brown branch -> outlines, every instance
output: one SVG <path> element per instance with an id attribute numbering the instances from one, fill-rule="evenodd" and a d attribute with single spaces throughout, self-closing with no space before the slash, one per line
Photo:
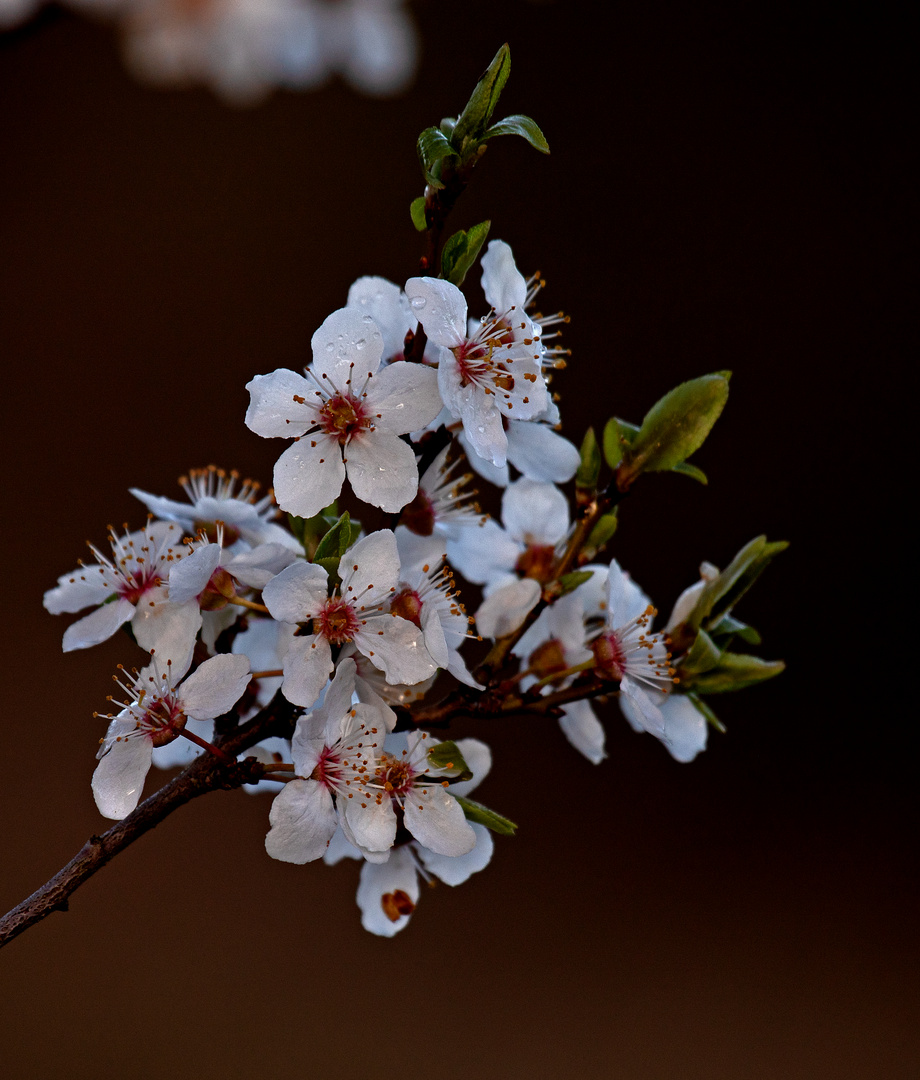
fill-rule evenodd
<path id="1" fill-rule="evenodd" d="M 195 760 L 180 774 L 139 805 L 133 812 L 100 835 L 91 837 L 75 857 L 43 886 L 0 919 L 0 947 L 55 911 L 66 911 L 73 892 L 114 857 L 181 806 L 210 791 L 233 788 L 260 780 L 268 767 L 252 758 L 240 763 L 235 760 L 237 755 L 270 735 L 289 735 L 297 710 L 278 693 L 268 707 L 247 723 L 233 730 L 218 742 L 218 746 L 231 760 L 226 764 L 211 754 L 205 754 Z"/>

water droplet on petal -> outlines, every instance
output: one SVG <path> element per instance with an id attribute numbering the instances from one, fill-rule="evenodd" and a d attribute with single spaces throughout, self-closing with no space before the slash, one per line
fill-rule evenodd
<path id="1" fill-rule="evenodd" d="M 421 310 L 425 307 L 427 302 L 425 297 L 421 296 L 413 296 L 410 302 L 412 307 L 417 310 Z"/>
<path id="2" fill-rule="evenodd" d="M 355 348 L 362 351 L 366 346 L 366 340 L 362 338 L 363 339 L 358 339 L 355 343 Z"/>
<path id="3" fill-rule="evenodd" d="M 326 343 L 325 348 L 326 353 L 332 353 L 335 347 L 332 341 Z"/>

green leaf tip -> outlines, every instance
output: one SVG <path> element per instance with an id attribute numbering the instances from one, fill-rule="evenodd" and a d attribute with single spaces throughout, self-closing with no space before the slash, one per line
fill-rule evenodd
<path id="1" fill-rule="evenodd" d="M 488 128 L 482 136 L 483 141 L 502 135 L 516 135 L 524 138 L 529 144 L 542 153 L 550 154 L 550 147 L 541 129 L 533 119 L 524 115 L 516 114 L 507 117 Z"/>
<path id="2" fill-rule="evenodd" d="M 455 233 L 445 242 L 441 257 L 441 276 L 455 285 L 459 287 L 474 264 L 489 233 L 491 222 L 487 220 L 466 231 L 461 230 Z"/>
<path id="3" fill-rule="evenodd" d="M 451 144 L 462 155 L 472 147 L 476 146 L 482 138 L 489 123 L 502 91 L 508 80 L 511 65 L 509 44 L 505 43 L 501 47 L 477 83 L 452 132 Z"/>
<path id="4" fill-rule="evenodd" d="M 515 823 L 491 810 L 479 803 L 461 796 L 454 796 L 461 807 L 467 820 L 483 825 L 493 831 L 502 835 L 514 836 L 518 826 Z"/>
<path id="5" fill-rule="evenodd" d="M 621 467 L 625 472 L 618 480 L 627 487 L 640 473 L 647 471 L 664 471 L 676 469 L 702 445 L 722 411 L 728 398 L 728 378 L 721 373 L 702 376 L 682 383 L 661 398 L 647 413 L 638 432 L 632 440 Z M 701 479 L 694 472 L 690 472 L 697 479 Z"/>
<path id="6" fill-rule="evenodd" d="M 427 222 L 425 212 L 426 201 L 424 196 L 419 196 L 410 203 L 410 214 L 413 224 L 417 231 L 422 232 L 426 231 L 427 227 Z"/>

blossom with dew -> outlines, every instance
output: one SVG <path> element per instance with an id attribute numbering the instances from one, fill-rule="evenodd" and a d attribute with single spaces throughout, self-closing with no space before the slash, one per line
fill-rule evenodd
<path id="1" fill-rule="evenodd" d="M 507 461 L 507 439 L 502 418 L 530 420 L 544 412 L 549 398 L 542 369 L 542 350 L 539 340 L 539 328 L 524 311 L 527 284 L 502 271 L 490 276 L 486 296 L 493 309 L 472 332 L 468 325 L 466 299 L 456 286 L 442 279 L 419 277 L 408 280 L 405 292 L 430 341 L 440 347 L 438 354 L 438 383 L 444 404 L 454 418 L 462 421 L 466 438 L 475 453 L 499 467 Z"/>
<path id="2" fill-rule="evenodd" d="M 153 748 L 180 737 L 189 719 L 210 720 L 228 711 L 242 695 L 250 679 L 249 660 L 244 656 L 224 654 L 207 660 L 182 682 L 184 671 L 168 662 L 162 670 L 155 657 L 129 684 L 116 680 L 129 699 L 117 715 L 108 715 L 110 723 L 97 755 L 99 762 L 92 778 L 92 789 L 99 812 L 107 818 L 122 819 L 136 807 L 151 763 Z"/>
<path id="3" fill-rule="evenodd" d="M 397 827 L 401 823 L 416 840 L 435 853 L 447 856 L 460 856 L 472 850 L 477 838 L 460 805 L 449 789 L 449 768 L 433 766 L 427 752 L 435 742 L 426 732 L 389 734 L 373 767 L 362 779 L 360 790 L 345 806 L 343 828 L 346 836 L 369 861 L 385 862 L 397 836 Z"/>
<path id="4" fill-rule="evenodd" d="M 337 569 L 341 583 L 329 597 L 327 572 L 319 565 L 297 561 L 271 580 L 263 591 L 263 601 L 274 619 L 302 625 L 305 631 L 291 642 L 285 658 L 282 691 L 291 703 L 307 708 L 316 701 L 333 669 L 332 647 L 351 643 L 384 672 L 387 682 L 413 684 L 434 675 L 437 666 L 424 647 L 422 630 L 386 609 L 399 581 L 399 560 L 395 535 L 386 529 L 362 538 L 342 555 Z"/>
<path id="5" fill-rule="evenodd" d="M 352 703 L 355 686 L 355 663 L 345 658 L 339 664 L 320 706 L 297 722 L 292 742 L 292 753 L 295 777 L 285 785 L 273 801 L 270 813 L 270 827 L 265 843 L 268 854 L 279 860 L 295 863 L 307 863 L 324 855 L 348 800 L 360 797 L 363 778 L 374 768 L 386 730 L 379 713 L 373 706 Z"/>
<path id="6" fill-rule="evenodd" d="M 129 489 L 157 519 L 179 523 L 191 536 L 203 532 L 212 540 L 216 539 L 217 522 L 222 524 L 223 545 L 239 551 L 265 543 L 279 544 L 302 554 L 301 546 L 288 530 L 274 520 L 279 515 L 272 492 L 259 496 L 260 484 L 249 479 L 241 480 L 237 472 L 223 470 L 212 465 L 201 469 L 193 469 L 178 482 L 187 494 L 188 503 L 153 495 L 137 488 Z"/>
<path id="7" fill-rule="evenodd" d="M 397 512 L 416 496 L 419 472 L 412 448 L 398 436 L 425 426 L 441 409 L 436 372 L 420 364 L 398 361 L 380 370 L 384 339 L 371 316 L 346 307 L 330 315 L 312 337 L 314 361 L 304 376 L 282 369 L 253 379 L 246 385 L 252 396 L 245 423 L 260 436 L 296 439 L 280 457 L 274 468 L 274 490 L 281 508 L 293 514 L 309 518 L 338 498 L 346 475 L 358 499 L 389 512 Z"/>
<path id="8" fill-rule="evenodd" d="M 123 625 L 129 621 L 138 644 L 149 652 L 155 649 L 163 660 L 171 659 L 177 669 L 187 670 L 196 635 L 201 625 L 201 615 L 197 601 L 172 602 L 167 587 L 170 571 L 185 554 L 180 528 L 169 522 L 150 522 L 143 530 L 119 534 L 109 527 L 110 557 L 89 543 L 97 565 L 79 564 L 75 570 L 60 577 L 57 586 L 44 594 L 44 606 L 51 614 L 74 613 L 91 606 L 96 609 L 67 628 L 62 639 L 65 652 L 89 647 L 107 640 Z"/>
<path id="9" fill-rule="evenodd" d="M 502 419 L 507 440 L 507 462 L 499 467 L 474 452 L 465 431 L 458 432 L 458 440 L 467 452 L 470 465 L 479 476 L 498 487 L 507 487 L 511 479 L 509 466 L 513 466 L 518 472 L 529 479 L 551 483 L 563 483 L 574 477 L 580 462 L 579 449 L 555 430 L 558 420 L 558 407 L 550 401 L 545 412 L 527 421 Z"/>
<path id="10" fill-rule="evenodd" d="M 383 340 L 383 359 L 387 362 L 404 359 L 404 347 L 407 334 L 417 328 L 417 322 L 406 295 L 398 285 L 380 276 L 362 276 L 350 286 L 345 307 L 371 316 L 380 332 Z"/>
<path id="11" fill-rule="evenodd" d="M 420 478 L 418 491 L 414 499 L 403 508 L 399 524 L 420 537 L 429 537 L 436 534 L 446 539 L 457 534 L 459 530 L 483 525 L 487 519 L 476 502 L 476 492 L 468 486 L 473 474 L 467 472 L 458 476 L 457 471 L 464 461 L 463 455 L 457 455 L 453 461 L 449 460 L 451 446 L 447 445 L 437 454 Z"/>

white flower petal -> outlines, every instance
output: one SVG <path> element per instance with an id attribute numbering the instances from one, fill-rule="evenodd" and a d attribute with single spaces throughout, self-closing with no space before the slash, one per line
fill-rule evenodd
<path id="1" fill-rule="evenodd" d="M 588 701 L 577 701 L 563 707 L 564 714 L 559 720 L 560 727 L 571 744 L 593 764 L 597 765 L 606 757 L 605 746 L 605 732 Z"/>
<path id="2" fill-rule="evenodd" d="M 142 792 L 145 778 L 151 764 L 152 746 L 151 740 L 147 736 L 125 737 L 135 730 L 136 723 L 133 717 L 128 720 L 115 719 L 110 723 L 106 738 L 107 750 L 99 761 L 92 779 L 92 790 L 99 811 L 105 818 L 121 820 L 136 808 Z"/>
<path id="3" fill-rule="evenodd" d="M 506 585 L 496 591 L 486 598 L 476 614 L 476 624 L 481 635 L 496 640 L 512 633 L 520 627 L 526 617 L 539 601 L 541 593 L 541 586 L 535 579 L 525 578 Z"/>
<path id="4" fill-rule="evenodd" d="M 478 739 L 468 737 L 456 740 L 456 744 L 468 766 L 473 773 L 472 780 L 451 784 L 450 789 L 451 794 L 457 796 L 466 796 L 474 790 L 490 772 L 492 763 L 491 751 L 487 745 Z"/>
<path id="5" fill-rule="evenodd" d="M 411 447 L 396 435 L 375 431 L 354 438 L 345 449 L 345 470 L 356 496 L 362 501 L 391 513 L 397 512 L 415 497 L 418 486 L 418 472 L 414 453 Z"/>
<path id="6" fill-rule="evenodd" d="M 418 855 L 425 868 L 447 885 L 454 886 L 464 883 L 472 874 L 485 868 L 492 856 L 494 844 L 490 831 L 484 826 L 477 823 L 469 823 L 476 837 L 475 845 L 467 854 L 451 857 L 438 854 L 424 847 L 419 848 Z"/>
<path id="7" fill-rule="evenodd" d="M 132 619 L 132 629 L 138 644 L 149 652 L 155 652 L 163 671 L 168 660 L 172 661 L 173 676 L 177 679 L 188 669 L 197 634 L 202 621 L 200 608 L 195 600 L 174 604 L 165 599 L 165 590 L 158 588 L 148 593 L 141 601 Z"/>
<path id="8" fill-rule="evenodd" d="M 358 596 L 371 589 L 365 604 L 383 603 L 391 589 L 396 588 L 399 571 L 399 560 L 395 534 L 389 530 L 379 530 L 359 540 L 340 559 L 338 571 L 343 584 L 343 595 Z"/>
<path id="9" fill-rule="evenodd" d="M 449 348 L 457 346 L 467 338 L 467 304 L 463 293 L 454 285 L 442 279 L 427 277 L 415 277 L 406 282 L 405 290 L 413 313 L 422 324 L 429 340 L 435 344 Z"/>
<path id="10" fill-rule="evenodd" d="M 569 514 L 567 499 L 555 486 L 526 478 L 522 478 L 509 485 L 502 496 L 502 520 L 510 536 L 523 542 L 547 545 L 554 545 L 564 537 L 569 527 Z"/>
<path id="11" fill-rule="evenodd" d="M 389 797 L 383 798 L 378 802 L 373 793 L 363 797 L 357 792 L 353 798 L 344 800 L 346 833 L 351 832 L 350 838 L 360 848 L 369 852 L 386 852 L 392 847 L 396 833 L 396 816 Z"/>
<path id="12" fill-rule="evenodd" d="M 101 567 L 89 567 L 81 566 L 70 573 L 61 576 L 56 587 L 45 592 L 43 602 L 45 609 L 51 614 L 74 613 L 88 607 L 102 604 L 113 595 L 113 587 L 104 574 Z"/>
<path id="13" fill-rule="evenodd" d="M 513 307 L 523 311 L 527 292 L 526 280 L 516 266 L 511 248 L 505 241 L 494 240 L 489 243 L 486 253 L 481 259 L 482 273 L 482 285 L 487 301 L 500 314 L 506 313 Z"/>
<path id="14" fill-rule="evenodd" d="M 436 370 L 403 360 L 387 366 L 368 385 L 367 408 L 374 416 L 377 430 L 399 435 L 426 427 L 438 414 L 442 407 Z"/>
<path id="15" fill-rule="evenodd" d="M 226 713 L 241 697 L 250 680 L 249 660 L 245 655 L 221 654 L 205 661 L 181 685 L 179 699 L 184 712 L 194 719 L 211 719 Z"/>
<path id="16" fill-rule="evenodd" d="M 419 842 L 437 854 L 452 856 L 464 855 L 476 845 L 476 836 L 467 820 L 459 803 L 439 784 L 417 784 L 405 795 L 404 818 L 406 827 Z"/>
<path id="17" fill-rule="evenodd" d="M 114 601 L 103 605 L 67 628 L 64 634 L 62 647 L 64 652 L 90 647 L 108 639 L 126 622 L 134 616 L 135 606 L 127 599 L 119 598 Z"/>
<path id="18" fill-rule="evenodd" d="M 287 783 L 281 792 L 273 799 L 269 817 L 271 827 L 265 839 L 265 847 L 270 857 L 291 863 L 302 864 L 322 857 L 336 829 L 337 820 L 331 796 L 325 786 L 315 781 L 295 779 Z"/>
<path id="19" fill-rule="evenodd" d="M 341 448 L 336 440 L 318 434 L 314 437 L 305 437 L 287 448 L 275 464 L 273 479 L 275 495 L 281 510 L 309 519 L 339 496 L 345 477 Z"/>
<path id="20" fill-rule="evenodd" d="M 315 388 L 301 375 L 286 369 L 278 369 L 267 375 L 258 375 L 245 385 L 251 396 L 250 404 L 245 417 L 245 425 L 261 437 L 274 437 L 293 438 L 304 434 L 313 423 L 313 412 L 294 399 L 312 397 Z"/>
<path id="21" fill-rule="evenodd" d="M 198 548 L 171 567 L 169 575 L 169 600 L 173 603 L 183 603 L 197 598 L 207 585 L 211 577 L 220 564 L 222 550 L 219 544 L 209 543 Z"/>
<path id="22" fill-rule="evenodd" d="M 533 480 L 554 483 L 563 483 L 574 477 L 580 462 L 580 454 L 578 448 L 547 425 L 539 422 L 511 421 L 507 429 L 507 460 L 526 477 Z"/>
<path id="23" fill-rule="evenodd" d="M 437 667 L 424 646 L 424 637 L 422 631 L 412 623 L 397 616 L 386 614 L 367 619 L 354 639 L 355 645 L 372 663 L 383 671 L 387 682 L 392 685 L 404 684 L 410 686 L 423 681 L 436 673 Z"/>
<path id="24" fill-rule="evenodd" d="M 403 353 L 405 337 L 408 331 L 416 329 L 417 321 L 412 314 L 408 299 L 397 285 L 381 277 L 365 276 L 354 282 L 348 293 L 347 306 L 358 310 L 363 314 L 370 314 L 382 334 L 384 346 L 384 358 L 388 359 Z"/>
<path id="25" fill-rule="evenodd" d="M 383 353 L 383 338 L 371 315 L 345 306 L 328 316 L 313 335 L 311 341 L 314 359 L 312 370 L 324 383 L 328 380 L 331 391 L 344 392 L 351 384 L 356 390 L 364 385 L 365 379 L 378 371 Z"/>
<path id="26" fill-rule="evenodd" d="M 297 623 L 310 618 L 320 610 L 326 601 L 328 576 L 320 565 L 298 561 L 288 567 L 270 581 L 263 589 L 263 601 L 274 619 L 280 622 Z"/>
<path id="27" fill-rule="evenodd" d="M 315 703 L 326 684 L 333 667 L 330 645 L 326 639 L 318 635 L 294 638 L 284 660 L 284 681 L 282 685 L 282 694 L 293 704 L 308 708 Z"/>

